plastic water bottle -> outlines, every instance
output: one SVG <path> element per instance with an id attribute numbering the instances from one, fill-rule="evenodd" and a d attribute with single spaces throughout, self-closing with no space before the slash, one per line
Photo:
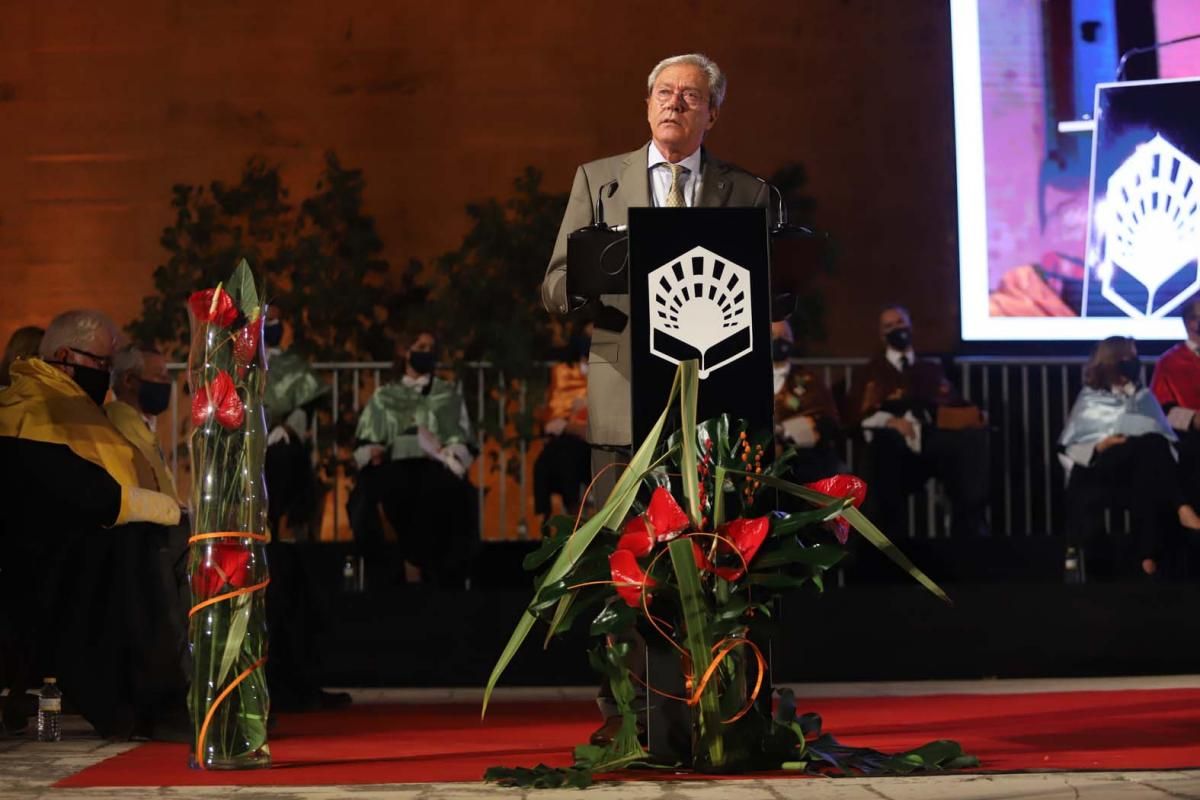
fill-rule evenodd
<path id="1" fill-rule="evenodd" d="M 36 735 L 37 741 L 42 742 L 61 741 L 61 724 L 62 692 L 57 686 L 56 677 L 46 677 L 39 693 Z"/>
<path id="2" fill-rule="evenodd" d="M 343 591 L 349 593 L 358 591 L 356 576 L 356 569 L 355 560 L 353 555 L 346 555 L 342 570 L 343 584 Z"/>
<path id="3" fill-rule="evenodd" d="M 1064 563 L 1064 579 L 1067 584 L 1079 584 L 1083 583 L 1083 573 L 1082 564 L 1078 549 L 1073 546 L 1069 546 L 1066 551 Z"/>

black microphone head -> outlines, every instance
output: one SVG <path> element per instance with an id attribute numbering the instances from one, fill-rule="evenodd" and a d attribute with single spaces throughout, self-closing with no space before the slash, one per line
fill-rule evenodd
<path id="1" fill-rule="evenodd" d="M 603 204 L 605 189 L 609 188 L 608 195 L 610 199 L 618 187 L 618 181 L 614 179 L 601 185 L 598 191 L 594 219 L 593 227 L 607 229 L 608 227 L 605 222 Z"/>

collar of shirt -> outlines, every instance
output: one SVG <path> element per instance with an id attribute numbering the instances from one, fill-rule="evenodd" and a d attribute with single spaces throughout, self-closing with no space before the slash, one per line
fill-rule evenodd
<path id="1" fill-rule="evenodd" d="M 773 365 L 774 393 L 777 394 L 782 390 L 791 371 L 791 363 Z"/>
<path id="2" fill-rule="evenodd" d="M 652 141 L 648 149 L 648 168 L 654 207 L 664 207 L 671 182 L 671 171 L 661 165 L 669 163 Z M 684 178 L 682 189 L 686 205 L 693 208 L 699 195 L 702 161 L 702 147 L 698 149 L 678 163 L 688 170 Z"/>
<path id="3" fill-rule="evenodd" d="M 888 346 L 885 355 L 890 364 L 898 371 L 903 371 L 901 364 L 901 357 L 907 357 L 910 368 L 915 362 L 915 355 L 914 351 L 911 347 L 902 352 Z"/>
<path id="4" fill-rule="evenodd" d="M 409 388 L 415 388 L 422 389 L 426 387 L 432 379 L 432 375 L 422 375 L 415 378 L 406 374 L 401 377 L 402 384 Z"/>

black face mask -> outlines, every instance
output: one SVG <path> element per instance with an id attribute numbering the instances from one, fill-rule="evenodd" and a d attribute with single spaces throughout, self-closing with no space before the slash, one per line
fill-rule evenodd
<path id="1" fill-rule="evenodd" d="M 142 412 L 149 416 L 156 416 L 162 413 L 169 407 L 171 392 L 171 384 L 166 382 L 157 382 L 142 380 L 139 385 L 138 396 L 138 403 Z"/>
<path id="2" fill-rule="evenodd" d="M 434 353 L 426 351 L 413 351 L 408 354 L 407 364 L 413 370 L 419 374 L 424 375 L 432 373 L 436 366 L 436 358 Z"/>
<path id="3" fill-rule="evenodd" d="M 885 335 L 885 339 L 888 345 L 893 348 L 900 351 L 905 351 L 910 347 L 912 338 L 912 333 L 910 328 L 897 328 L 890 331 Z"/>
<path id="4" fill-rule="evenodd" d="M 283 334 L 283 326 L 281 322 L 277 321 L 269 321 L 264 325 L 263 334 L 263 339 L 266 346 L 271 348 L 278 347 L 282 340 Z"/>
<path id="5" fill-rule="evenodd" d="M 73 381 L 98 405 L 102 405 L 108 390 L 112 374 L 107 370 L 98 369 L 77 364 L 62 362 L 56 362 L 72 368 L 73 374 Z"/>
<path id="6" fill-rule="evenodd" d="M 777 363 L 789 360 L 792 350 L 792 342 L 784 338 L 776 338 L 771 341 L 772 356 L 772 360 Z"/>
<path id="7" fill-rule="evenodd" d="M 1126 378 L 1130 381 L 1135 383 L 1139 381 L 1141 373 L 1141 365 L 1138 359 L 1134 358 L 1119 360 L 1116 365 L 1118 373 Z"/>

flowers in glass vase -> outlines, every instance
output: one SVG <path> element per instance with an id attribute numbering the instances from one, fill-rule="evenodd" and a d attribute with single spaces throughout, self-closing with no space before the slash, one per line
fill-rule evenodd
<path id="1" fill-rule="evenodd" d="M 206 769 L 246 769 L 270 766 L 267 726 L 269 702 L 264 668 L 267 650 L 265 589 L 269 581 L 265 545 L 268 540 L 264 476 L 266 422 L 262 399 L 268 373 L 260 337 L 266 314 L 248 264 L 242 260 L 226 284 L 195 292 L 187 301 L 192 325 L 187 375 L 191 394 L 192 525 L 189 566 L 192 606 L 189 616 L 189 634 L 194 670 L 188 701 L 193 727 L 192 765 Z"/>

